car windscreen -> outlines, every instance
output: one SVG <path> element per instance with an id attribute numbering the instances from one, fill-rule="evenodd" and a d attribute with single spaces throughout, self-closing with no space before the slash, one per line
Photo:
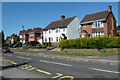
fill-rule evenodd
<path id="1" fill-rule="evenodd" d="M 2 47 L 2 49 L 9 49 L 6 47 Z"/>

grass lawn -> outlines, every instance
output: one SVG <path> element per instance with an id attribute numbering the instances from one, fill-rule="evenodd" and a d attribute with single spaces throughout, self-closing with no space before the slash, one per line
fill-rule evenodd
<path id="1" fill-rule="evenodd" d="M 16 52 L 33 52 L 31 53 L 38 52 L 45 51 L 47 49 L 41 49 L 37 50 L 19 50 Z"/>
<path id="2" fill-rule="evenodd" d="M 100 54 L 92 53 L 66 53 L 58 52 L 54 52 L 56 53 L 51 53 L 54 54 L 67 55 L 82 56 L 104 56 L 117 55 L 119 54 L 120 56 L 120 53 L 98 53 Z"/>

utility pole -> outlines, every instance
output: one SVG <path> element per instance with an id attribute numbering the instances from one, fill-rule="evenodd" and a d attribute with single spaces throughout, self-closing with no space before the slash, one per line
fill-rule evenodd
<path id="1" fill-rule="evenodd" d="M 22 43 L 23 45 L 24 34 L 23 36 L 24 32 L 24 26 L 22 26 Z"/>

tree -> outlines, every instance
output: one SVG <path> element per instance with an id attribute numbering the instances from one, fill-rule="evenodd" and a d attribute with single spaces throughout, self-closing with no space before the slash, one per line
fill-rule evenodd
<path id="1" fill-rule="evenodd" d="M 118 26 L 117 27 L 117 36 L 120 36 L 120 25 Z"/>
<path id="2" fill-rule="evenodd" d="M 3 31 L 1 32 L 2 38 L 2 44 L 4 44 L 4 32 Z"/>
<path id="3" fill-rule="evenodd" d="M 4 44 L 4 32 L 2 30 L 0 33 L 0 45 Z"/>

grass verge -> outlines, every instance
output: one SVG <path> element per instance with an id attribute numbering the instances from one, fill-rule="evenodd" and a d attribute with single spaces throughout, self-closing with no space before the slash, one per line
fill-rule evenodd
<path id="1" fill-rule="evenodd" d="M 19 50 L 16 52 L 32 52 L 32 53 L 44 51 L 47 49 L 40 49 L 38 50 Z"/>
<path id="2" fill-rule="evenodd" d="M 120 55 L 120 53 L 98 53 L 100 54 L 92 53 L 67 53 L 57 52 L 55 52 L 51 54 L 54 54 L 67 55 L 80 56 L 105 56 L 116 55 Z"/>

